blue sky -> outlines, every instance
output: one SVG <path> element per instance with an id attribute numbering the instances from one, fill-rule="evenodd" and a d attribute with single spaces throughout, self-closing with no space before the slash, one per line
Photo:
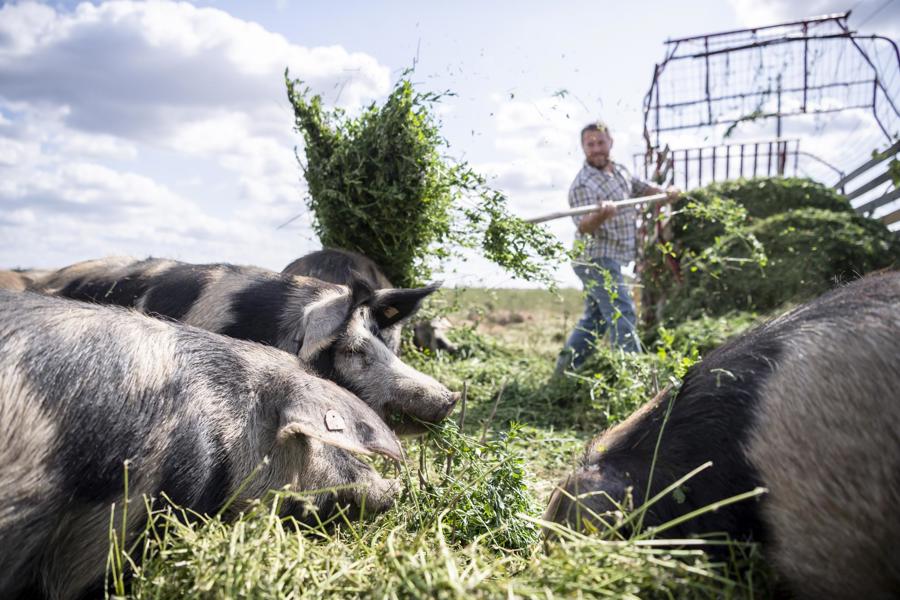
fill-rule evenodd
<path id="1" fill-rule="evenodd" d="M 861 30 L 900 37 L 900 0 L 786 2 L 781 0 L 603 2 L 292 2 L 6 3 L 0 9 L 0 267 L 52 267 L 109 254 L 165 256 L 193 262 L 227 261 L 276 269 L 318 246 L 307 214 L 281 229 L 275 227 L 304 210 L 305 187 L 292 152 L 299 142 L 280 77 L 286 66 L 328 101 L 352 110 L 385 96 L 403 69 L 416 65 L 412 78 L 422 90 L 455 92 L 438 110 L 451 155 L 468 161 L 508 195 L 515 213 L 530 215 L 565 207 L 568 186 L 582 162 L 577 133 L 583 123 L 601 117 L 615 128 L 615 157 L 630 166 L 632 153 L 641 150 L 641 103 L 666 39 L 854 9 L 850 24 L 862 23 Z M 477 258 L 444 274 L 450 284 L 517 285 L 509 277 Z M 568 220 L 550 226 L 568 244 L 574 230 Z M 557 275 L 566 286 L 577 282 L 565 264 Z"/>

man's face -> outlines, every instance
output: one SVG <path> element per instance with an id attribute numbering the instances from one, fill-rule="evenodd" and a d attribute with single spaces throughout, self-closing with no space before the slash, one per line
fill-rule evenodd
<path id="1" fill-rule="evenodd" d="M 601 131 L 591 130 L 584 133 L 582 137 L 582 146 L 587 162 L 592 166 L 599 169 L 605 169 L 609 163 L 609 155 L 613 142 L 607 131 Z"/>

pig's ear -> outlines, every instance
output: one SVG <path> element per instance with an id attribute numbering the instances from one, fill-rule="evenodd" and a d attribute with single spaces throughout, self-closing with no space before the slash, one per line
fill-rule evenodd
<path id="1" fill-rule="evenodd" d="M 346 292 L 346 287 L 340 292 L 327 291 L 322 297 L 311 303 L 305 309 L 303 315 L 304 330 L 298 353 L 299 358 L 305 362 L 310 362 L 317 353 L 334 341 L 341 326 L 347 321 L 352 310 L 352 296 Z"/>
<path id="2" fill-rule="evenodd" d="M 281 414 L 278 436 L 280 442 L 297 435 L 303 435 L 351 452 L 364 455 L 379 454 L 398 461 L 404 460 L 402 448 L 396 436 L 376 413 L 358 398 L 335 384 L 320 379 L 320 386 L 310 386 L 303 398 L 296 401 L 289 402 Z"/>
<path id="3" fill-rule="evenodd" d="M 418 311 L 423 300 L 440 288 L 442 282 L 436 282 L 425 287 L 408 289 L 402 288 L 390 288 L 377 290 L 369 304 L 379 327 L 386 328 L 409 318 Z"/>
<path id="4" fill-rule="evenodd" d="M 353 309 L 365 303 L 369 302 L 374 294 L 372 287 L 355 271 L 351 271 L 350 283 L 349 285 L 351 292 L 351 302 Z"/>

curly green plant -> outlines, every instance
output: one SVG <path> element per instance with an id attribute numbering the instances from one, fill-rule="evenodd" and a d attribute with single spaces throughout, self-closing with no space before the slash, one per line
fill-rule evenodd
<path id="1" fill-rule="evenodd" d="M 900 245 L 883 224 L 856 214 L 845 199 L 832 189 L 806 179 L 770 178 L 718 183 L 691 192 L 691 197 L 678 203 L 670 224 L 671 238 L 647 251 L 642 266 L 644 289 L 643 301 L 646 332 L 654 333 L 658 325 L 671 327 L 688 320 L 722 316 L 734 311 L 770 312 L 787 303 L 800 302 L 828 290 L 836 284 L 878 269 L 900 265 Z"/>
<path id="2" fill-rule="evenodd" d="M 355 117 L 338 108 L 329 109 L 298 80 L 291 80 L 285 71 L 287 93 L 295 114 L 295 128 L 304 138 L 305 162 L 298 157 L 309 187 L 308 205 L 314 216 L 313 226 L 323 245 L 357 251 L 376 261 L 395 285 L 404 287 L 421 283 L 429 277 L 433 269 L 450 256 L 461 256 L 463 249 L 481 250 L 485 256 L 517 277 L 551 284 L 550 269 L 566 255 L 564 247 L 546 230 L 515 217 L 507 210 L 507 197 L 486 185 L 485 179 L 463 162 L 454 162 L 446 156 L 447 144 L 432 114 L 434 105 L 450 93 L 418 92 L 408 78 L 401 78 L 382 106 L 371 104 Z"/>

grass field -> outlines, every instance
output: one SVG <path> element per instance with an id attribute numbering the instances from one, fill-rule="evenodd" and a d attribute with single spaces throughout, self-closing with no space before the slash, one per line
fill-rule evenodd
<path id="1" fill-rule="evenodd" d="M 444 427 L 424 438 L 404 442 L 410 459 L 402 469 L 379 460 L 376 466 L 402 480 L 404 489 L 395 509 L 361 523 L 338 516 L 333 522 L 312 528 L 275 516 L 280 494 L 262 500 L 234 523 L 225 524 L 216 518 L 183 519 L 170 509 L 155 513 L 144 538 L 123 558 L 118 541 L 110 547 L 115 595 L 133 598 L 516 598 L 593 597 L 658 598 L 747 598 L 768 596 L 766 569 L 754 545 L 727 543 L 714 555 L 707 555 L 694 541 L 671 544 L 651 543 L 647 531 L 626 539 L 615 532 L 589 537 L 563 532 L 563 542 L 547 545 L 541 541 L 539 519 L 554 484 L 576 464 L 586 441 L 609 425 L 621 420 L 668 382 L 675 381 L 698 355 L 690 344 L 666 335 L 644 355 L 627 355 L 602 347 L 581 373 L 553 379 L 555 357 L 582 308 L 580 291 L 563 289 L 559 295 L 537 290 L 445 290 L 437 301 L 450 307 L 449 317 L 455 326 L 451 335 L 461 348 L 458 356 L 424 354 L 407 346 L 404 359 L 455 389 L 466 388 L 465 416 L 459 407 Z M 130 583 L 117 576 L 128 557 L 143 557 Z"/>
<path id="2" fill-rule="evenodd" d="M 625 418 L 666 385 L 677 385 L 689 367 L 718 345 L 767 315 L 773 315 L 862 273 L 897 266 L 900 251 L 890 231 L 858 215 L 837 192 L 808 180 L 775 178 L 734 181 L 697 190 L 675 205 L 661 242 L 647 252 L 641 270 L 654 321 L 667 325 L 644 332 L 645 353 L 627 356 L 602 344 L 579 372 L 553 377 L 556 355 L 582 311 L 581 291 L 499 290 L 490 289 L 442 290 L 423 313 L 446 314 L 455 325 L 450 335 L 460 348 L 456 355 L 422 353 L 405 342 L 404 360 L 456 390 L 466 390 L 466 403 L 438 428 L 423 438 L 404 441 L 408 460 L 402 467 L 379 460 L 374 466 L 399 479 L 402 489 L 394 509 L 360 522 L 338 515 L 331 522 L 306 526 L 276 516 L 284 491 L 263 499 L 228 524 L 215 517 L 184 518 L 171 508 L 154 512 L 144 537 L 125 552 L 113 526 L 111 532 L 110 569 L 116 595 L 135 599 L 204 598 L 769 598 L 778 589 L 755 545 L 721 539 L 665 540 L 664 524 L 626 534 L 615 527 L 592 537 L 557 529 L 558 542 L 544 543 L 540 518 L 554 485 L 577 465 L 585 445 L 594 435 Z M 619 518 L 640 520 L 640 497 Z M 127 582 L 121 575 L 133 557 L 141 559 Z M 676 258 L 681 269 L 673 271 L 669 258 Z"/>

